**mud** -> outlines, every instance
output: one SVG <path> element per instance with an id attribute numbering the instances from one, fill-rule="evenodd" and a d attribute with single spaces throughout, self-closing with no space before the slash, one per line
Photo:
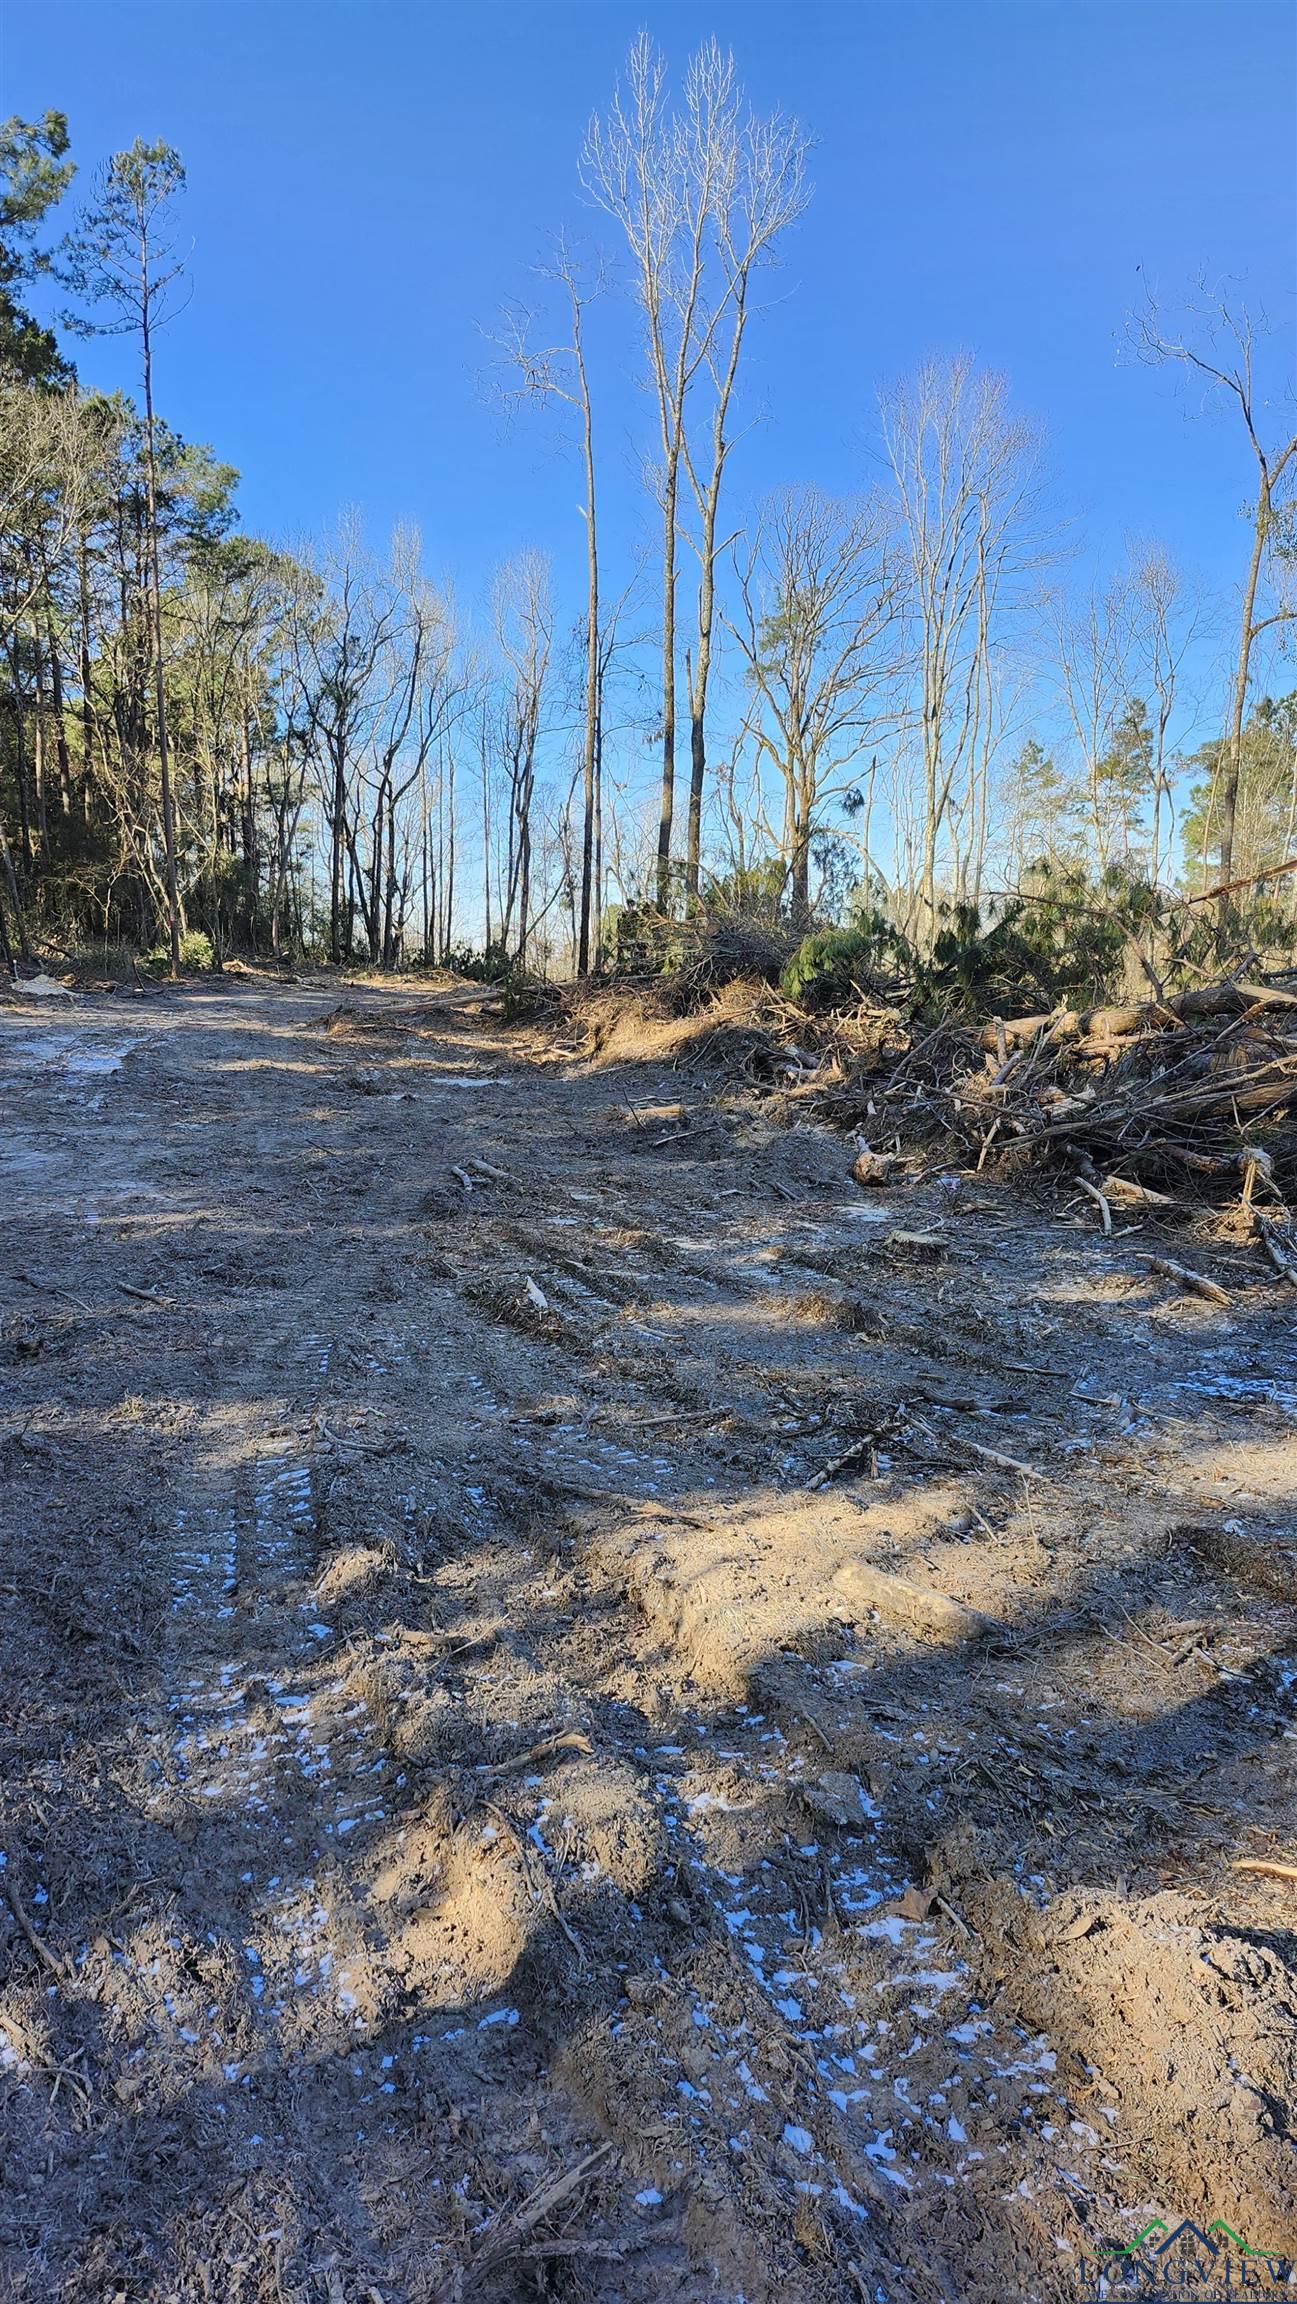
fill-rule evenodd
<path id="1" fill-rule="evenodd" d="M 0 2296 L 84 2304 L 430 2304 L 470 2297 L 895 2304 L 1076 2298 L 1081 2261 L 1161 2220 L 1225 2221 L 1257 2248 L 1297 2255 L 1297 1887 L 1234 1862 L 1295 1857 L 1297 1350 L 1285 1291 L 1240 1251 L 1228 1311 L 1180 1295 L 1146 1268 L 1163 1243 L 941 1173 L 866 1195 L 850 1182 L 852 1144 L 734 1089 L 681 1024 L 646 1042 L 624 1018 L 587 1051 L 566 1025 L 502 1025 L 475 992 L 250 981 L 1 1009 L 0 1640 Z M 959 1600 L 989 1623 L 958 1647 L 849 1596 L 852 1559 Z"/>

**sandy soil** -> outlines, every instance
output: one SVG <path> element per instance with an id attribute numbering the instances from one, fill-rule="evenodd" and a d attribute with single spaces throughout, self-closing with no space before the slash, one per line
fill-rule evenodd
<path id="1" fill-rule="evenodd" d="M 1252 2245 L 1297 2254 L 1297 1884 L 1234 1868 L 1237 1857 L 1293 1859 L 1297 1728 L 1294 1302 L 1251 1254 L 1212 1254 L 1232 1309 L 1184 1297 L 1145 1264 L 1161 1243 L 963 1177 L 867 1196 L 849 1182 L 850 1145 L 687 1065 L 688 1043 L 614 1034 L 595 1060 L 554 1027 L 499 1025 L 472 992 L 251 983 L 12 1005 L 0 1012 L 0 1377 L 0 2296 L 88 2304 L 433 2304 L 468 2298 L 976 2301 L 1076 2298 L 1082 2263 L 1160 2219 L 1223 2219 Z M 923 1592 L 962 1602 L 986 1621 L 935 1617 Z"/>

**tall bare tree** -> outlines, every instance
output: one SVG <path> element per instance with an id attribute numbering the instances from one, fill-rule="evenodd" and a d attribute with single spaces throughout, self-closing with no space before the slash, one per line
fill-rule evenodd
<path id="1" fill-rule="evenodd" d="M 1193 316 L 1183 331 L 1165 326 L 1151 298 L 1133 322 L 1136 349 L 1145 360 L 1177 364 L 1232 400 L 1249 445 L 1255 476 L 1249 555 L 1243 581 L 1236 652 L 1226 726 L 1219 799 L 1219 860 L 1222 920 L 1229 915 L 1245 718 L 1256 644 L 1263 634 L 1297 618 L 1297 603 L 1281 598 L 1266 600 L 1266 580 L 1275 560 L 1275 548 L 1286 530 L 1291 554 L 1297 451 L 1297 432 L 1280 429 L 1273 441 L 1262 436 L 1267 409 L 1255 376 L 1258 327 L 1249 311 L 1221 296 Z"/>
<path id="2" fill-rule="evenodd" d="M 500 750 L 507 786 L 509 807 L 505 882 L 498 937 L 507 957 L 513 939 L 513 957 L 520 968 L 526 966 L 531 925 L 534 829 L 533 814 L 537 760 L 553 647 L 553 617 L 548 564 L 540 554 L 524 553 L 501 569 L 495 588 L 496 635 L 502 664 L 502 697 L 500 715 Z"/>
<path id="3" fill-rule="evenodd" d="M 911 381 L 884 393 L 881 406 L 883 438 L 894 481 L 913 640 L 915 687 L 911 724 L 917 733 L 919 768 L 917 934 L 930 944 L 937 922 L 938 868 L 956 790 L 978 761 L 990 768 L 982 736 L 994 699 L 995 655 L 1031 560 L 1036 447 L 1029 428 L 1009 415 L 1004 382 L 961 356 L 949 362 L 928 362 Z"/>
<path id="4" fill-rule="evenodd" d="M 1142 694 L 1147 698 L 1151 742 L 1149 759 L 1152 787 L 1149 863 L 1150 881 L 1156 888 L 1165 865 L 1174 827 L 1171 730 L 1184 699 L 1185 669 L 1202 627 L 1200 603 L 1165 550 L 1153 543 L 1140 548 L 1134 558 L 1130 587 L 1134 632 L 1133 667 Z"/>
<path id="5" fill-rule="evenodd" d="M 658 431 L 657 481 L 662 523 L 661 739 L 662 773 L 656 872 L 657 905 L 669 907 L 675 797 L 677 701 L 677 598 L 682 481 L 695 496 L 701 524 L 698 635 L 690 666 L 691 774 L 686 885 L 691 897 L 697 890 L 721 486 L 732 443 L 727 426 L 750 312 L 752 274 L 805 203 L 804 141 L 794 123 L 752 116 L 736 80 L 733 60 L 708 40 L 689 63 L 680 108 L 670 106 L 664 58 L 645 32 L 637 38 L 606 118 L 591 123 L 582 155 L 585 188 L 620 227 L 629 249 L 641 311 Z M 695 396 L 705 385 L 711 398 L 700 432 L 690 433 Z"/>
<path id="6" fill-rule="evenodd" d="M 761 119 L 745 106 L 732 60 L 712 39 L 695 56 L 686 82 L 684 135 L 694 181 L 712 183 L 711 238 L 715 257 L 703 349 L 712 398 L 702 451 L 694 452 L 687 424 L 684 429 L 684 453 L 698 516 L 699 579 L 696 644 L 689 670 L 691 745 L 685 884 L 687 901 L 696 903 L 699 890 L 703 804 L 707 762 L 706 727 L 715 617 L 719 511 L 724 473 L 733 445 L 730 417 L 742 350 L 751 315 L 753 277 L 806 205 L 806 141 L 797 125 L 776 114 Z"/>
<path id="7" fill-rule="evenodd" d="M 176 307 L 173 290 L 185 267 L 175 245 L 174 201 L 186 181 L 180 156 L 166 143 L 137 140 L 129 149 L 115 154 L 100 178 L 95 205 L 86 211 L 69 240 L 64 275 L 88 307 L 71 316 L 71 325 L 89 333 L 137 333 L 140 344 L 143 392 L 148 546 L 156 692 L 156 730 L 160 772 L 168 925 L 173 977 L 179 974 L 180 910 L 177 891 L 175 821 L 167 718 L 153 365 L 154 338 Z"/>
<path id="8" fill-rule="evenodd" d="M 896 672 L 898 582 L 883 509 L 876 500 L 852 506 L 807 489 L 783 495 L 767 506 L 738 567 L 742 614 L 734 626 L 753 694 L 747 722 L 761 758 L 773 769 L 783 790 L 782 853 L 786 863 L 792 916 L 799 929 L 808 922 L 811 844 L 825 812 L 860 784 L 862 756 L 881 723 L 885 697 Z"/>
<path id="9" fill-rule="evenodd" d="M 363 548 L 355 521 L 343 522 L 336 545 L 313 567 L 314 584 L 301 598 L 292 636 L 291 710 L 296 738 L 312 768 L 329 834 L 329 958 L 336 965 L 349 955 L 354 892 L 359 766 L 383 704 L 386 654 L 401 617 L 401 600 L 383 583 Z M 352 896 L 348 895 L 348 861 L 352 862 Z"/>
<path id="10" fill-rule="evenodd" d="M 582 177 L 587 189 L 621 227 L 630 251 L 645 328 L 647 355 L 658 420 L 662 533 L 661 732 L 662 768 L 656 875 L 658 907 L 668 909 L 675 785 L 678 510 L 687 395 L 704 357 L 700 321 L 711 184 L 693 185 L 685 171 L 680 133 L 668 110 L 665 59 L 644 31 L 631 47 L 625 85 L 617 87 L 606 121 L 592 121 L 583 150 Z"/>
<path id="11" fill-rule="evenodd" d="M 1131 794 L 1119 791 L 1110 772 L 1118 730 L 1131 700 L 1135 649 L 1135 614 L 1130 578 L 1124 571 L 1073 600 L 1059 599 L 1051 603 L 1054 645 L 1063 704 L 1079 758 L 1092 856 L 1100 872 L 1128 851 Z"/>
<path id="12" fill-rule="evenodd" d="M 562 240 L 541 274 L 559 287 L 567 308 L 568 334 L 562 344 L 546 344 L 538 337 L 535 316 L 517 309 L 508 316 L 505 346 L 525 393 L 537 398 L 554 398 L 575 408 L 578 417 L 585 496 L 582 512 L 586 534 L 586 600 L 584 646 L 582 813 L 579 910 L 575 943 L 577 977 L 588 975 L 597 938 L 596 910 L 597 828 L 599 818 L 604 650 L 600 630 L 600 576 L 593 404 L 585 334 L 587 308 L 593 296 L 602 293 L 603 279 L 598 270 L 590 278 Z"/>

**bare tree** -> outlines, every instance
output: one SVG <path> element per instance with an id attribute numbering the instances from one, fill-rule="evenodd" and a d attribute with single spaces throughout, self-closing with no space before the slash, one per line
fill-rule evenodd
<path id="1" fill-rule="evenodd" d="M 348 519 L 341 528 L 337 545 L 314 567 L 314 585 L 300 603 L 292 637 L 291 708 L 295 735 L 312 767 L 329 834 L 330 959 L 336 965 L 349 955 L 351 901 L 346 894 L 349 853 L 354 870 L 358 768 L 381 706 L 386 652 L 401 615 L 401 601 L 383 587 L 361 544 L 356 521 Z"/>
<path id="2" fill-rule="evenodd" d="M 525 393 L 538 398 L 553 397 L 575 408 L 579 420 L 585 499 L 581 509 L 586 531 L 586 604 L 584 646 L 582 817 L 579 914 L 575 943 L 577 976 L 587 976 L 597 941 L 596 911 L 597 839 L 601 753 L 603 652 L 600 633 L 600 581 L 593 406 L 585 340 L 585 321 L 588 302 L 604 288 L 601 273 L 588 280 L 566 244 L 561 241 L 542 275 L 560 286 L 568 311 L 568 336 L 562 345 L 538 343 L 534 315 L 518 310 L 508 315 L 505 345 Z"/>
<path id="3" fill-rule="evenodd" d="M 71 386 L 56 392 L 25 384 L 0 384 L 0 630 L 7 631 L 24 619 L 48 593 L 54 573 L 73 544 L 103 476 L 108 439 L 114 428 L 112 412 L 105 403 L 87 404 Z"/>
<path id="4" fill-rule="evenodd" d="M 1135 556 L 1131 579 L 1131 599 L 1134 628 L 1133 667 L 1142 692 L 1147 696 L 1151 737 L 1150 756 L 1152 807 L 1150 842 L 1150 884 L 1157 886 L 1174 831 L 1174 799 L 1171 778 L 1170 731 L 1183 697 L 1185 666 L 1198 639 L 1202 621 L 1199 602 L 1165 551 L 1155 544 L 1142 547 Z"/>
<path id="5" fill-rule="evenodd" d="M 606 120 L 592 122 L 583 149 L 582 174 L 586 189 L 619 226 L 627 241 L 644 321 L 648 364 L 657 417 L 662 528 L 662 778 L 656 873 L 657 904 L 669 907 L 674 810 L 677 701 L 677 591 L 682 477 L 696 496 L 701 522 L 698 642 L 690 667 L 691 769 L 687 888 L 696 897 L 705 759 L 705 725 L 712 646 L 721 483 L 732 443 L 726 427 L 750 310 L 750 285 L 754 271 L 804 204 L 804 141 L 795 127 L 777 118 L 760 121 L 747 111 L 730 59 L 713 40 L 704 44 L 688 67 L 681 109 L 669 108 L 664 58 L 645 33 L 632 46 L 624 85 L 617 88 Z M 691 444 L 690 415 L 695 390 L 705 381 L 712 395 L 705 453 Z"/>
<path id="6" fill-rule="evenodd" d="M 175 310 L 174 285 L 184 270 L 174 240 L 173 204 L 186 179 L 179 155 L 162 141 L 148 145 L 138 138 L 132 148 L 114 155 L 101 179 L 97 205 L 86 212 L 69 240 L 66 278 L 92 310 L 106 308 L 114 317 L 98 320 L 83 312 L 71 323 L 89 333 L 137 333 L 140 340 L 144 405 L 147 520 L 156 688 L 156 716 L 165 854 L 165 876 L 172 975 L 179 975 L 180 914 L 177 893 L 175 824 L 168 736 L 157 488 L 157 460 L 153 381 L 153 346 L 156 333 Z"/>
<path id="7" fill-rule="evenodd" d="M 685 886 L 687 901 L 696 902 L 699 890 L 703 798 L 706 772 L 706 717 L 712 658 L 721 488 L 733 441 L 728 427 L 741 354 L 752 309 L 751 288 L 758 267 L 770 258 L 778 238 L 802 213 L 808 196 L 805 178 L 806 142 L 797 125 L 776 114 L 762 119 L 746 109 L 736 83 L 733 59 L 708 41 L 691 64 L 685 92 L 685 136 L 694 180 L 713 182 L 711 229 L 718 277 L 704 341 L 706 369 L 713 389 L 705 457 L 694 452 L 685 426 L 684 453 L 700 524 L 697 548 L 700 565 L 696 649 L 689 672 L 691 759 Z"/>
<path id="8" fill-rule="evenodd" d="M 525 552 L 501 570 L 495 585 L 495 623 L 503 670 L 503 690 L 500 714 L 500 750 L 508 788 L 507 860 L 499 939 L 506 956 L 514 936 L 514 956 L 520 968 L 526 966 L 531 919 L 533 843 L 533 804 L 538 750 L 553 644 L 553 619 L 548 564 L 541 555 Z"/>
<path id="9" fill-rule="evenodd" d="M 929 362 L 910 382 L 883 394 L 882 434 L 895 485 L 906 573 L 907 611 L 913 625 L 916 692 L 911 723 L 918 733 L 920 781 L 917 858 L 918 935 L 927 944 L 935 933 L 939 857 L 948 834 L 953 795 L 977 759 L 989 766 L 980 737 L 992 705 L 993 657 L 1032 556 L 1031 523 L 1037 450 L 1029 429 L 1008 414 L 1003 380 L 976 370 L 966 355 L 949 362 Z"/>
<path id="10" fill-rule="evenodd" d="M 628 242 L 644 319 L 648 360 L 657 410 L 661 463 L 659 479 L 662 520 L 662 776 L 657 855 L 657 896 L 660 909 L 668 908 L 674 800 L 676 729 L 676 604 L 679 495 L 686 398 L 704 356 L 699 325 L 711 184 L 692 185 L 685 170 L 681 137 L 667 109 L 665 60 L 644 32 L 630 50 L 625 88 L 617 87 L 606 122 L 592 121 L 582 155 L 582 177 L 587 189 L 621 227 Z"/>
<path id="11" fill-rule="evenodd" d="M 456 626 L 450 600 L 434 592 L 419 576 L 419 539 L 414 531 L 403 531 L 395 536 L 384 586 L 397 614 L 388 629 L 362 766 L 366 819 L 366 849 L 353 856 L 371 958 L 388 969 L 398 964 L 410 887 L 409 861 L 413 824 L 405 821 L 405 803 L 417 785 L 422 790 L 431 758 L 439 760 L 438 795 L 442 817 L 439 856 L 444 862 L 451 826 L 444 820 L 449 793 L 445 774 L 446 744 L 462 701 L 463 685 L 455 664 Z"/>
<path id="12" fill-rule="evenodd" d="M 1193 329 L 1175 333 L 1164 327 L 1156 304 L 1151 298 L 1132 323 L 1136 348 L 1142 358 L 1157 363 L 1175 362 L 1233 400 L 1248 440 L 1256 475 L 1249 557 L 1243 583 L 1236 654 L 1227 721 L 1219 804 L 1221 905 L 1222 920 L 1229 915 L 1244 724 L 1255 648 L 1262 634 L 1297 618 L 1297 604 L 1281 599 L 1265 600 L 1266 579 L 1283 524 L 1291 519 L 1293 475 L 1297 470 L 1297 432 L 1282 431 L 1272 443 L 1262 438 L 1265 404 L 1259 397 L 1256 370 L 1258 326 L 1246 307 L 1233 305 L 1223 294 L 1193 316 Z"/>
<path id="13" fill-rule="evenodd" d="M 1101 871 L 1129 848 L 1129 796 L 1117 793 L 1105 765 L 1110 762 L 1117 731 L 1131 700 L 1135 641 L 1132 589 L 1129 577 L 1124 574 L 1091 589 L 1080 601 L 1053 603 L 1053 637 L 1063 702 L 1080 757 L 1085 804 L 1097 868 Z"/>
<path id="14" fill-rule="evenodd" d="M 737 571 L 743 612 L 735 628 L 753 694 L 747 722 L 759 754 L 781 781 L 784 803 L 780 848 L 786 862 L 793 920 L 801 928 L 809 917 L 810 844 L 826 810 L 859 785 L 861 756 L 880 725 L 883 694 L 896 672 L 898 582 L 883 509 L 877 501 L 847 506 L 810 489 L 783 495 L 767 506 Z"/>

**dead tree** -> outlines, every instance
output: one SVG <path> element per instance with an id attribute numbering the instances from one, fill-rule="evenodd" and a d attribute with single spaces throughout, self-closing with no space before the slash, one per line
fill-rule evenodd
<path id="1" fill-rule="evenodd" d="M 629 249 L 642 316 L 658 434 L 657 486 L 662 522 L 661 732 L 662 773 L 656 871 L 658 908 L 669 908 L 675 795 L 677 696 L 677 594 L 682 480 L 696 496 L 701 522 L 698 642 L 690 665 L 691 753 L 690 824 L 685 880 L 691 897 L 697 893 L 708 680 L 710 675 L 721 482 L 731 445 L 727 425 L 750 309 L 749 289 L 754 270 L 804 203 L 804 143 L 795 127 L 777 118 L 762 121 L 747 113 L 731 59 L 711 40 L 691 59 L 678 111 L 668 103 L 665 60 L 645 33 L 632 46 L 624 85 L 617 88 L 606 119 L 591 123 L 581 162 L 585 188 L 619 226 Z M 711 412 L 696 454 L 689 433 L 696 391 L 710 386 Z"/>
<path id="2" fill-rule="evenodd" d="M 502 662 L 502 690 L 499 723 L 499 750 L 508 790 L 507 863 L 498 941 L 507 959 L 513 938 L 512 959 L 520 970 L 526 967 L 531 918 L 533 844 L 533 804 L 538 750 L 553 642 L 553 621 L 548 564 L 540 554 L 523 554 L 500 571 L 495 590 L 496 635 Z"/>
<path id="3" fill-rule="evenodd" d="M 1297 433 L 1269 444 L 1262 437 L 1255 371 L 1257 328 L 1250 314 L 1221 297 L 1202 316 L 1195 336 L 1166 331 L 1151 299 L 1134 321 L 1134 337 L 1139 356 L 1156 363 L 1175 362 L 1233 399 L 1248 441 L 1256 474 L 1248 561 L 1244 577 L 1221 782 L 1219 876 L 1225 890 L 1220 899 L 1222 922 L 1229 917 L 1244 726 L 1255 645 L 1263 634 L 1297 619 L 1297 605 L 1281 599 L 1267 602 L 1263 597 L 1266 576 L 1291 498 L 1281 502 L 1281 492 L 1297 470 Z"/>
<path id="4" fill-rule="evenodd" d="M 918 732 L 920 781 L 917 934 L 929 946 L 936 929 L 938 869 L 957 783 L 990 767 L 981 736 L 992 704 L 993 658 L 1003 614 L 1026 567 L 1036 451 L 1028 429 L 1008 416 L 1004 383 L 961 357 L 950 363 L 927 363 L 909 383 L 883 394 L 883 441 L 894 479 L 915 670 L 915 694 L 909 722 Z"/>
<path id="5" fill-rule="evenodd" d="M 783 495 L 764 508 L 754 540 L 737 562 L 741 612 L 733 628 L 746 665 L 751 697 L 747 725 L 760 757 L 778 776 L 783 795 L 783 852 L 794 924 L 801 930 L 808 922 L 811 841 L 826 809 L 846 796 L 859 781 L 859 761 L 881 723 L 897 667 L 898 576 L 880 503 L 843 504 L 810 489 Z"/>

